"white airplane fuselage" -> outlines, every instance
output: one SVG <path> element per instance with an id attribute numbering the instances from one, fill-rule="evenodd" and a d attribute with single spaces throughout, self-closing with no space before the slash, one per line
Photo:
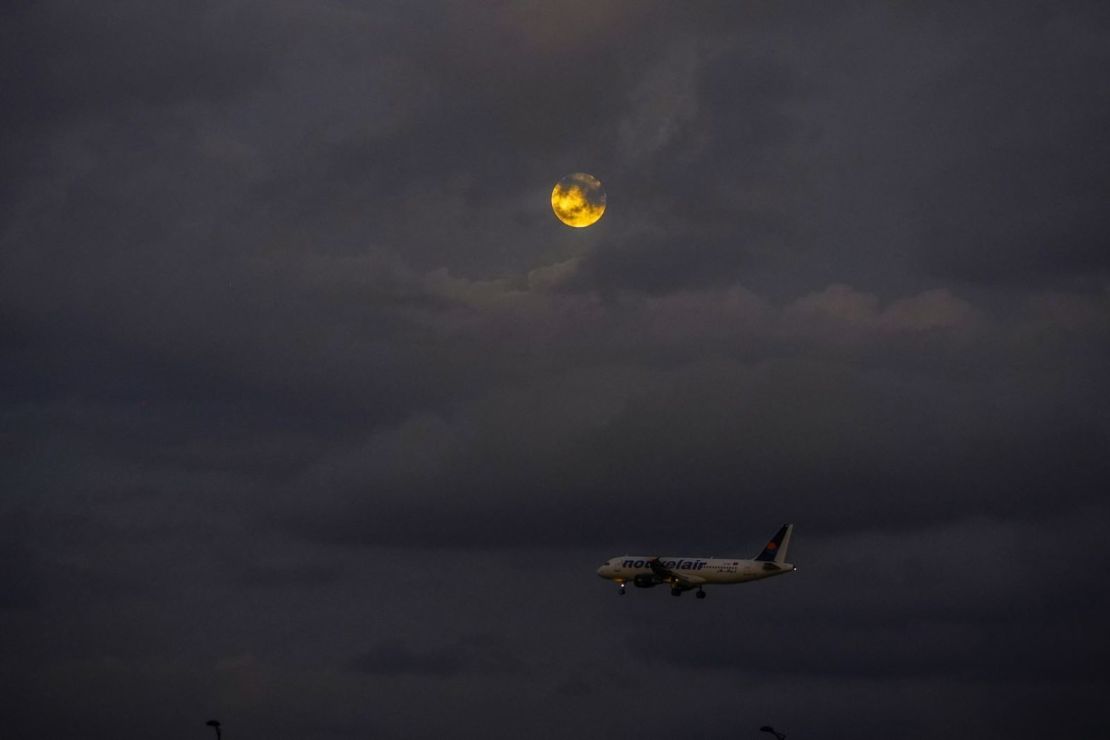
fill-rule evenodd
<path id="1" fill-rule="evenodd" d="M 698 558 L 694 557 L 659 557 L 659 561 L 663 566 L 680 574 L 697 577 L 707 584 L 734 584 L 776 576 L 796 570 L 793 564 L 768 562 L 745 559 Z M 613 557 L 598 569 L 598 576 L 619 583 L 633 583 L 637 575 L 654 576 L 653 570 L 646 564 L 654 558 L 648 556 L 629 556 Z"/>
<path id="2" fill-rule="evenodd" d="M 794 525 L 785 523 L 754 559 L 733 558 L 665 557 L 626 555 L 610 558 L 596 571 L 599 576 L 618 584 L 620 594 L 624 594 L 626 582 L 644 588 L 668 584 L 673 595 L 696 589 L 698 599 L 706 597 L 703 586 L 713 584 L 733 584 L 763 579 L 796 571 L 795 565 L 785 561 Z"/>

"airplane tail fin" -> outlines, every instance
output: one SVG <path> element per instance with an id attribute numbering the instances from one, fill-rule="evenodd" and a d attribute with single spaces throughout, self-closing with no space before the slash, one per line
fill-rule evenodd
<path id="1" fill-rule="evenodd" d="M 767 544 L 763 550 L 754 560 L 778 563 L 785 562 L 791 535 L 794 525 L 792 524 L 785 524 Z"/>

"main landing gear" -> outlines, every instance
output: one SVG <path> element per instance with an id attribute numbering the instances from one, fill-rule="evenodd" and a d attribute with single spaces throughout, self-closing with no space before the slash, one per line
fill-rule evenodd
<path id="1" fill-rule="evenodd" d="M 705 592 L 700 588 L 699 588 L 695 595 L 697 599 L 702 599 L 706 598 L 706 592 Z"/>

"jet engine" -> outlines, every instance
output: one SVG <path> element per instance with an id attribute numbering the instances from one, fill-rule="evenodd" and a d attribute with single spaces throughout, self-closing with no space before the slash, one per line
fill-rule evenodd
<path id="1" fill-rule="evenodd" d="M 647 588 L 656 586 L 660 582 L 651 574 L 642 573 L 634 576 L 633 581 L 634 585 L 641 588 Z"/>

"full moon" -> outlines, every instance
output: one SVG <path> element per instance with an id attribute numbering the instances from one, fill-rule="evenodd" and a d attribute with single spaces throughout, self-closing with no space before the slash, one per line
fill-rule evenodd
<path id="1" fill-rule="evenodd" d="M 606 195 L 600 181 L 592 175 L 584 173 L 573 173 L 564 177 L 557 182 L 551 194 L 551 206 L 558 219 L 568 226 L 582 228 L 592 225 L 602 217 L 606 206 Z"/>

